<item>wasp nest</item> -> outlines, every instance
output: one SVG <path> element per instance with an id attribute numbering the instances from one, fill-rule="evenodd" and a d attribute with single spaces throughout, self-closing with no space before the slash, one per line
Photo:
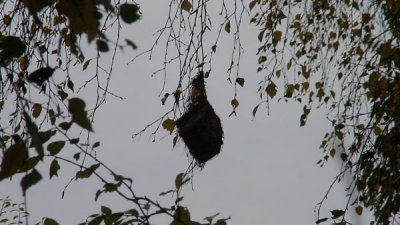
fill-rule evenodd
<path id="1" fill-rule="evenodd" d="M 213 108 L 210 104 L 207 99 L 204 81 L 204 77 L 203 72 L 200 72 L 191 82 L 191 94 L 189 98 L 189 103 L 187 111 L 175 122 L 180 136 L 188 148 L 191 155 L 200 165 L 204 165 L 204 163 L 212 158 L 220 152 L 223 141 L 223 132 L 220 119 L 216 114 Z"/>

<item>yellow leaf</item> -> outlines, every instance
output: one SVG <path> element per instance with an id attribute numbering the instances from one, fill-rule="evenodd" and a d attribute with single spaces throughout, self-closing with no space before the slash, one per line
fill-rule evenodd
<path id="1" fill-rule="evenodd" d="M 166 130 L 171 132 L 172 133 L 174 129 L 175 123 L 175 121 L 170 119 L 165 119 L 167 120 L 163 121 L 162 125 L 165 130 L 166 128 Z"/>
<path id="2" fill-rule="evenodd" d="M 272 98 L 276 95 L 277 91 L 277 89 L 276 85 L 272 82 L 267 86 L 266 90 L 267 94 Z"/>
<path id="3" fill-rule="evenodd" d="M 9 15 L 5 15 L 3 18 L 3 21 L 6 26 L 10 26 L 9 25 L 11 22 L 11 17 Z"/>
<path id="4" fill-rule="evenodd" d="M 236 98 L 232 100 L 231 103 L 234 108 L 237 108 L 239 104 L 238 100 Z"/>
<path id="5" fill-rule="evenodd" d="M 180 90 L 176 90 L 174 93 L 175 101 L 178 102 L 180 98 L 181 94 L 181 91 Z"/>
<path id="6" fill-rule="evenodd" d="M 276 72 L 276 76 L 279 78 L 281 74 L 281 70 L 277 70 Z"/>
<path id="7" fill-rule="evenodd" d="M 252 112 L 253 116 L 254 118 L 256 114 L 259 106 L 259 103 L 253 110 Z"/>
<path id="8" fill-rule="evenodd" d="M 330 155 L 333 159 L 336 153 L 336 150 L 335 149 L 331 149 L 330 154 Z"/>
<path id="9" fill-rule="evenodd" d="M 32 110 L 33 110 L 32 115 L 34 118 L 38 118 L 42 110 L 42 108 L 41 104 L 34 104 Z"/>
<path id="10" fill-rule="evenodd" d="M 295 88 L 293 84 L 288 84 L 286 88 L 286 90 L 285 97 L 290 98 L 292 97 L 294 92 Z"/>
<path id="11" fill-rule="evenodd" d="M 48 112 L 48 114 L 50 118 L 51 124 L 54 125 L 56 120 L 55 114 L 53 110 L 51 108 Z"/>
<path id="12" fill-rule="evenodd" d="M 91 60 L 91 59 L 87 60 L 83 65 L 83 70 L 86 70 Z"/>
<path id="13" fill-rule="evenodd" d="M 359 206 L 355 208 L 356 213 L 360 216 L 361 216 L 363 211 L 363 207 L 361 206 Z"/>
<path id="14" fill-rule="evenodd" d="M 355 127 L 359 130 L 363 130 L 365 127 L 365 125 L 364 124 L 360 124 Z"/>
<path id="15" fill-rule="evenodd" d="M 287 68 L 289 71 L 292 65 L 292 60 L 290 60 L 288 64 L 287 62 Z"/>
<path id="16" fill-rule="evenodd" d="M 51 32 L 51 29 L 47 26 L 46 25 L 43 29 L 43 33 L 47 35 Z"/>
<path id="17" fill-rule="evenodd" d="M 173 140 L 173 146 L 174 148 L 176 144 L 178 139 L 178 135 L 176 135 Z"/>
<path id="18" fill-rule="evenodd" d="M 20 130 L 21 126 L 19 123 L 14 129 L 14 133 L 16 133 Z"/>
<path id="19" fill-rule="evenodd" d="M 192 7 L 191 1 L 190 3 L 188 0 L 184 0 L 181 5 L 181 9 L 186 11 L 189 12 L 190 12 L 190 10 Z"/>
<path id="20" fill-rule="evenodd" d="M 230 33 L 230 27 L 231 29 L 230 22 L 231 21 L 228 21 L 225 26 L 225 31 L 228 33 Z"/>
<path id="21" fill-rule="evenodd" d="M 26 70 L 29 65 L 29 60 L 27 56 L 24 56 L 20 58 L 19 61 L 21 70 Z"/>
<path id="22" fill-rule="evenodd" d="M 336 135 L 339 140 L 343 140 L 343 136 L 344 136 L 343 132 L 339 131 L 338 132 L 337 130 Z"/>
<path id="23" fill-rule="evenodd" d="M 382 129 L 378 126 L 374 126 L 373 131 L 374 129 L 374 134 L 376 135 L 380 135 L 382 133 Z"/>
<path id="24" fill-rule="evenodd" d="M 278 30 L 273 33 L 273 37 L 276 41 L 280 41 L 282 36 L 282 32 Z"/>
<path id="25" fill-rule="evenodd" d="M 165 93 L 164 97 L 161 99 L 162 105 L 164 105 L 166 101 L 169 96 L 169 93 Z"/>
<path id="26" fill-rule="evenodd" d="M 304 82 L 302 85 L 302 91 L 307 91 L 309 87 L 309 82 Z"/>

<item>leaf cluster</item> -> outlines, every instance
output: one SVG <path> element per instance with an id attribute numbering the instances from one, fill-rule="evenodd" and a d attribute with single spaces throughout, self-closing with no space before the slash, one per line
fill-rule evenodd
<path id="1" fill-rule="evenodd" d="M 340 182 L 346 173 L 350 173 L 354 180 L 346 189 L 348 193 L 348 201 L 343 210 L 333 210 L 331 218 L 336 221 L 345 221 L 346 212 L 353 207 L 357 214 L 361 215 L 364 207 L 374 212 L 376 224 L 390 224 L 400 213 L 397 183 L 400 163 L 396 146 L 400 144 L 397 134 L 400 108 L 399 77 L 400 73 L 399 20 L 399 1 L 318 1 L 314 0 L 280 1 L 251 0 L 249 7 L 253 13 L 251 23 L 260 28 L 258 39 L 260 43 L 258 51 L 258 71 L 266 74 L 259 87 L 260 98 L 265 102 L 281 93 L 285 101 L 294 100 L 303 105 L 303 111 L 300 116 L 300 126 L 305 126 L 311 111 L 315 106 L 328 109 L 327 117 L 331 121 L 332 129 L 325 134 L 320 147 L 324 155 L 317 165 L 323 166 L 329 159 L 337 157 L 343 161 L 343 167 L 334 182 Z M 278 79 L 284 80 L 284 87 L 277 87 Z M 318 223 L 326 222 L 326 218 L 320 219 L 318 214 Z M 320 208 L 324 200 L 319 204 Z M 258 109 L 258 104 L 254 110 Z"/>

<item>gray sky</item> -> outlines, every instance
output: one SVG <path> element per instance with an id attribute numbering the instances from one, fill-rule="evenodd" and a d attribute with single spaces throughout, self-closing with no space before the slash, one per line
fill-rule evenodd
<path id="1" fill-rule="evenodd" d="M 193 218 L 198 220 L 219 212 L 222 217 L 232 216 L 228 224 L 289 224 L 294 225 L 315 224 L 314 209 L 325 193 L 338 170 L 338 163 L 329 163 L 322 169 L 315 164 L 323 156 L 319 148 L 323 135 L 329 130 L 329 124 L 325 119 L 323 110 L 311 111 L 307 127 L 299 128 L 299 120 L 302 110 L 299 104 L 272 101 L 269 116 L 264 107 L 260 106 L 256 118 L 252 120 L 252 110 L 258 102 L 257 84 L 264 74 L 256 73 L 257 63 L 256 51 L 258 46 L 257 29 L 245 20 L 242 25 L 242 41 L 245 48 L 245 55 L 241 63 L 241 73 L 246 80 L 244 87 L 238 89 L 238 99 L 240 103 L 237 116 L 228 117 L 231 111 L 230 102 L 234 93 L 233 87 L 227 80 L 226 70 L 230 59 L 231 42 L 227 33 L 223 35 L 217 50 L 213 71 L 206 80 L 209 100 L 222 121 L 225 134 L 224 144 L 221 153 L 209 162 L 202 171 L 195 171 L 192 190 L 190 185 L 185 186 L 183 192 L 185 197 L 181 205 L 189 207 Z M 91 140 L 101 140 L 101 145 L 97 151 L 97 156 L 107 165 L 123 175 L 133 178 L 135 192 L 139 195 L 145 195 L 168 205 L 173 205 L 174 198 L 167 196 L 158 196 L 159 193 L 173 188 L 175 176 L 179 173 L 185 171 L 188 164 L 184 143 L 180 141 L 172 150 L 172 137 L 161 129 L 158 135 L 158 141 L 152 142 L 148 131 L 133 141 L 131 135 L 163 114 L 167 110 L 167 106 L 162 106 L 158 94 L 162 85 L 162 76 L 149 77 L 161 65 L 157 58 L 151 62 L 143 58 L 135 63 L 126 65 L 134 55 L 148 48 L 154 40 L 153 33 L 163 25 L 166 14 L 168 1 L 141 1 L 142 21 L 133 25 L 123 27 L 124 35 L 135 41 L 140 49 L 136 51 L 126 51 L 117 55 L 114 73 L 110 86 L 110 91 L 127 98 L 123 101 L 111 97 L 98 113 L 93 126 L 95 130 Z M 101 205 L 113 206 L 115 210 L 123 210 L 131 207 L 128 202 L 112 194 L 101 196 L 98 202 L 94 202 L 94 196 L 99 187 L 99 182 L 92 179 L 72 183 L 66 191 L 64 199 L 60 199 L 62 191 L 77 170 L 62 163 L 59 176 L 48 181 L 49 162 L 40 167 L 45 180 L 28 190 L 28 209 L 31 213 L 30 221 L 33 225 L 45 216 L 53 218 L 62 224 L 76 224 L 85 220 L 88 215 L 99 212 Z M 18 175 L 13 180 L 0 183 L 0 192 L 11 197 L 18 202 L 22 201 Z M 330 216 L 328 209 L 340 208 L 344 206 L 345 199 L 342 185 L 338 185 L 323 211 L 322 216 Z M 166 90 L 172 91 L 177 78 L 172 76 L 168 78 Z M 158 218 L 156 224 L 168 224 L 170 219 Z M 81 97 L 89 102 L 92 97 L 81 92 Z M 62 151 L 74 150 L 66 148 Z M 94 69 L 93 65 L 87 69 Z"/>

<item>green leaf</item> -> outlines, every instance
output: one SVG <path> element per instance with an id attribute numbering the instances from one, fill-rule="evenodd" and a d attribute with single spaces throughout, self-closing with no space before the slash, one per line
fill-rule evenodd
<path id="1" fill-rule="evenodd" d="M 21 172 L 25 172 L 35 167 L 40 160 L 40 157 L 32 157 L 25 161 L 25 162 L 21 168 L 20 168 L 18 172 L 21 173 Z"/>
<path id="2" fill-rule="evenodd" d="M 125 3 L 120 6 L 120 15 L 123 21 L 127 23 L 132 23 L 136 21 L 140 18 L 139 9 L 139 7 L 135 4 L 131 4 Z"/>
<path id="3" fill-rule="evenodd" d="M 325 218 L 320 219 L 316 221 L 316 224 L 319 224 L 328 220 L 329 219 L 325 217 Z"/>
<path id="4" fill-rule="evenodd" d="M 343 210 L 339 210 L 335 209 L 335 210 L 330 211 L 332 215 L 332 219 L 335 219 L 343 215 L 344 215 L 345 212 Z"/>
<path id="5" fill-rule="evenodd" d="M 131 46 L 135 51 L 137 48 L 137 46 L 133 41 L 126 39 L 127 45 Z"/>
<path id="6" fill-rule="evenodd" d="M 68 80 L 67 84 L 68 88 L 72 91 L 74 91 L 74 83 L 70 80 Z"/>
<path id="7" fill-rule="evenodd" d="M 99 147 L 100 146 L 100 142 L 95 142 L 92 147 L 93 149 Z"/>
<path id="8" fill-rule="evenodd" d="M 29 1 L 21 1 L 24 3 L 25 7 L 29 9 L 30 10 L 32 14 L 37 14 L 35 13 L 39 12 L 44 8 L 52 4 L 53 1 L 49 0 L 33 0 Z"/>
<path id="9" fill-rule="evenodd" d="M 26 45 L 20 40 L 20 38 L 13 36 L 7 36 L 0 41 L 0 58 L 1 62 L 12 59 L 13 58 L 19 57 L 24 53 L 26 49 Z"/>
<path id="10" fill-rule="evenodd" d="M 70 140 L 70 144 L 78 144 L 80 139 L 78 138 L 74 138 Z"/>
<path id="11" fill-rule="evenodd" d="M 50 218 L 45 218 L 43 225 L 59 225 L 59 223 L 54 220 Z"/>
<path id="12" fill-rule="evenodd" d="M 181 202 L 184 198 L 182 195 L 182 197 L 179 197 L 175 200 L 175 204 L 178 205 L 180 201 Z"/>
<path id="13" fill-rule="evenodd" d="M 125 214 L 127 214 L 131 215 L 135 217 L 139 217 L 139 214 L 137 210 L 135 209 L 130 209 L 126 211 L 125 210 Z"/>
<path id="14" fill-rule="evenodd" d="M 72 124 L 73 123 L 67 122 L 63 122 L 59 124 L 59 128 L 60 126 L 63 130 L 67 130 L 70 129 L 70 128 Z"/>
<path id="15" fill-rule="evenodd" d="M 28 189 L 32 186 L 38 183 L 42 178 L 41 174 L 35 169 L 33 169 L 31 173 L 25 175 L 22 179 L 20 183 L 20 185 L 22 189 L 24 196 L 25 194 L 27 189 Z"/>
<path id="16" fill-rule="evenodd" d="M 237 83 L 241 86 L 243 87 L 244 85 L 245 79 L 240 77 L 239 76 L 236 80 L 236 84 Z"/>
<path id="17" fill-rule="evenodd" d="M 258 35 L 258 39 L 261 43 L 264 37 L 265 30 L 262 30 Z"/>
<path id="18" fill-rule="evenodd" d="M 111 4 L 111 0 L 99 0 L 98 2 L 103 5 L 104 8 L 108 11 L 114 12 L 114 9 Z"/>
<path id="19" fill-rule="evenodd" d="M 217 45 L 216 44 L 212 46 L 212 50 L 215 54 L 217 47 Z"/>
<path id="20" fill-rule="evenodd" d="M 48 131 L 44 131 L 38 132 L 38 133 L 41 143 L 43 143 L 47 142 L 50 138 L 56 134 L 56 131 L 54 130 L 46 130 Z"/>
<path id="21" fill-rule="evenodd" d="M 60 0 L 62 1 L 57 1 L 56 8 L 59 14 L 68 17 L 69 26 L 68 27 L 72 33 L 76 34 L 80 34 L 84 33 L 87 34 L 88 40 L 90 42 L 96 38 L 99 34 L 99 21 L 97 21 L 101 19 L 101 14 L 98 10 L 97 4 L 93 0 L 85 1 L 76 1 Z"/>
<path id="22" fill-rule="evenodd" d="M 124 214 L 120 212 L 118 213 L 113 213 L 110 217 L 110 219 L 113 223 L 115 225 L 117 225 L 117 223 L 114 223 L 114 222 L 120 219 Z"/>
<path id="23" fill-rule="evenodd" d="M 57 160 L 55 159 L 54 159 L 51 164 L 50 167 L 49 175 L 50 179 L 55 175 L 56 176 L 58 176 L 58 171 L 60 168 L 60 167 Z"/>
<path id="24" fill-rule="evenodd" d="M 169 225 L 182 225 L 182 221 L 185 224 L 192 224 L 192 222 L 190 218 L 190 212 L 186 208 L 179 206 L 177 210 L 176 210 L 174 215 L 177 220 L 175 220 Z"/>
<path id="25" fill-rule="evenodd" d="M 163 121 L 162 125 L 165 130 L 166 128 L 166 130 L 171 132 L 172 133 L 174 129 L 175 125 L 175 121 L 171 119 L 165 119 L 167 120 Z"/>
<path id="26" fill-rule="evenodd" d="M 47 147 L 47 149 L 50 153 L 51 155 L 55 155 L 59 153 L 64 146 L 65 145 L 65 141 L 57 141 L 50 143 Z"/>
<path id="27" fill-rule="evenodd" d="M 76 123 L 77 124 L 83 128 L 88 130 L 89 131 L 93 131 L 89 120 L 87 117 L 87 113 L 85 110 L 85 105 L 84 101 L 78 98 L 71 98 L 73 99 L 69 99 L 69 103 L 68 108 L 69 111 L 72 115 L 72 122 Z"/>
<path id="28" fill-rule="evenodd" d="M 79 153 L 75 153 L 73 156 L 73 157 L 75 160 L 79 160 L 80 156 L 80 153 L 78 152 Z"/>
<path id="29" fill-rule="evenodd" d="M 89 178 L 92 174 L 100 165 L 101 164 L 95 164 L 90 167 L 82 171 L 78 171 L 75 178 L 78 179 L 82 179 Z"/>
<path id="30" fill-rule="evenodd" d="M 101 212 L 106 215 L 111 215 L 112 214 L 112 210 L 109 208 L 105 206 L 101 206 Z"/>
<path id="31" fill-rule="evenodd" d="M 175 191 L 173 190 L 169 190 L 165 192 L 162 192 L 158 195 L 162 196 L 166 195 L 170 193 L 173 193 Z"/>
<path id="32" fill-rule="evenodd" d="M 37 70 L 36 70 L 29 75 L 27 80 L 29 81 L 27 82 L 35 83 L 40 86 L 52 76 L 54 72 L 54 69 L 49 67 L 43 67 L 45 68 L 41 68 Z"/>
<path id="33" fill-rule="evenodd" d="M 220 219 L 213 225 L 227 225 L 226 220 L 227 219 Z"/>
<path id="34" fill-rule="evenodd" d="M 103 220 L 103 216 L 99 216 L 97 217 L 96 217 L 87 224 L 89 225 L 99 225 Z"/>
<path id="35" fill-rule="evenodd" d="M 190 12 L 190 11 L 192 7 L 192 5 L 190 1 L 186 0 L 184 0 L 181 5 L 181 9 L 186 11 L 189 12 Z"/>
<path id="36" fill-rule="evenodd" d="M 104 191 L 98 190 L 95 195 L 95 201 L 97 201 L 99 197 L 103 192 Z"/>
<path id="37" fill-rule="evenodd" d="M 68 109 L 70 113 L 74 115 L 77 114 L 86 114 L 85 107 L 86 106 L 84 101 L 82 99 L 78 98 L 73 98 L 69 100 L 69 104 Z"/>
<path id="38" fill-rule="evenodd" d="M 39 157 L 43 157 L 44 154 L 43 145 L 42 145 L 46 140 L 47 142 L 46 138 L 41 136 L 41 132 L 39 132 L 37 127 L 35 123 L 33 122 L 32 121 L 28 114 L 24 111 L 23 113 L 25 120 L 27 128 L 27 130 L 31 137 L 31 142 L 30 147 L 35 147 L 36 150 L 39 156 Z"/>
<path id="39" fill-rule="evenodd" d="M 303 113 L 300 118 L 300 126 L 304 126 L 306 124 L 307 118 L 311 110 L 312 109 L 307 108 L 307 106 L 304 106 L 303 109 Z"/>
<path id="40" fill-rule="evenodd" d="M 202 68 L 205 64 L 205 62 L 203 62 L 199 64 L 195 67 L 198 68 Z"/>
<path id="41" fill-rule="evenodd" d="M 19 136 L 21 135 L 15 134 L 11 136 L 13 141 L 15 142 L 13 143 L 22 143 L 23 141 L 21 137 Z"/>
<path id="42" fill-rule="evenodd" d="M 174 136 L 176 137 L 173 138 L 173 147 L 175 147 L 178 139 L 179 134 L 178 136 L 178 134 Z"/>
<path id="43" fill-rule="evenodd" d="M 60 91 L 59 89 L 58 94 L 60 97 L 62 101 L 66 99 L 68 96 L 69 95 L 65 92 L 61 90 Z"/>
<path id="44" fill-rule="evenodd" d="M 109 51 L 109 49 L 108 45 L 105 41 L 101 40 L 97 40 L 96 45 L 97 43 L 97 49 L 101 52 L 105 52 Z"/>
<path id="45" fill-rule="evenodd" d="M 183 181 L 184 173 L 181 173 L 177 175 L 175 181 L 175 185 L 178 190 L 183 184 Z"/>
<path id="46" fill-rule="evenodd" d="M 24 143 L 18 143 L 9 147 L 5 152 L 3 156 L 2 161 L 0 173 L 0 181 L 13 175 L 14 174 L 23 166 L 28 154 L 26 147 Z"/>
<path id="47" fill-rule="evenodd" d="M 287 84 L 285 96 L 283 97 L 290 98 L 293 96 L 294 90 L 295 89 L 293 84 L 289 84 L 288 86 Z"/>
<path id="48" fill-rule="evenodd" d="M 258 1 L 259 0 L 254 0 L 250 2 L 249 5 L 250 10 L 252 10 Z"/>
<path id="49" fill-rule="evenodd" d="M 217 217 L 220 213 L 217 213 L 211 216 L 207 217 L 206 217 L 203 219 L 209 222 L 211 224 L 213 219 Z"/>
<path id="50" fill-rule="evenodd" d="M 107 192 L 112 192 L 118 190 L 118 187 L 121 185 L 112 183 L 108 183 L 104 185 L 104 191 Z"/>

